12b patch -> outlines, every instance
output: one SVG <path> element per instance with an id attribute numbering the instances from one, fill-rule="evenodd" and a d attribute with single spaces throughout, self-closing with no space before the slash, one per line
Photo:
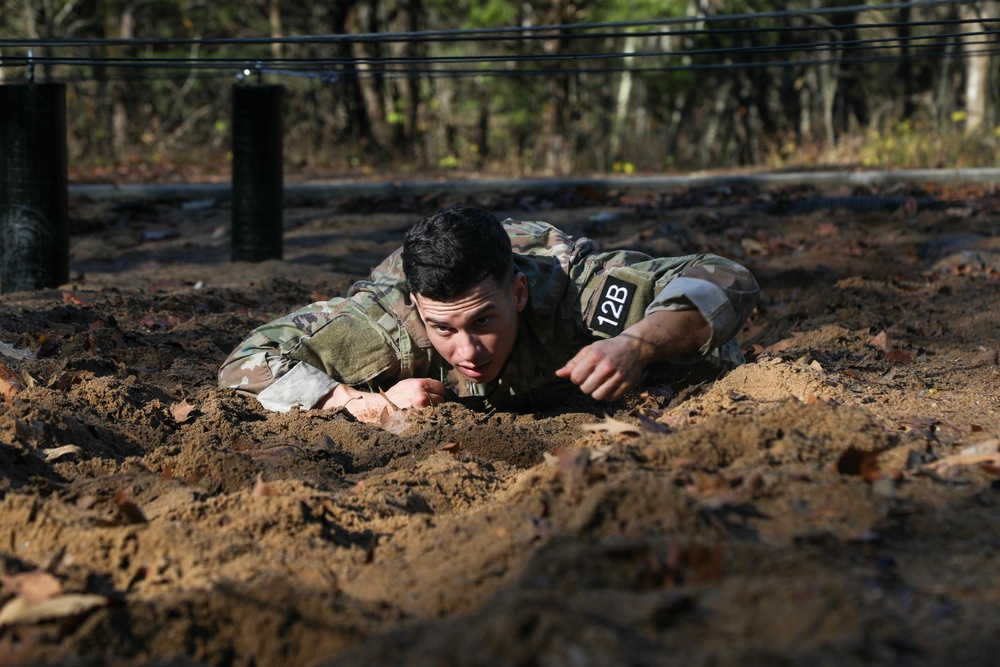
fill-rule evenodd
<path id="1" fill-rule="evenodd" d="M 635 284 L 608 275 L 605 280 L 604 287 L 589 325 L 591 329 L 614 337 L 623 331 L 629 313 L 629 309 L 637 288 Z"/>

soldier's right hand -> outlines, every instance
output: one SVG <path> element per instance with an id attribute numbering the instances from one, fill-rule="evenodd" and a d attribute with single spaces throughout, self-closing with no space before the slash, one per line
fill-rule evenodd
<path id="1" fill-rule="evenodd" d="M 380 419 L 383 411 L 388 407 L 386 399 L 399 409 L 415 407 L 427 407 L 444 402 L 444 385 L 439 381 L 428 378 L 410 378 L 401 381 L 394 385 L 384 395 L 359 390 L 344 384 L 339 385 L 323 400 L 314 407 L 322 409 L 344 409 L 360 421 L 376 424 Z"/>
<path id="2" fill-rule="evenodd" d="M 444 386 L 440 381 L 429 378 L 408 378 L 397 383 L 384 393 L 393 404 L 400 408 L 413 407 L 429 407 L 444 402 Z"/>

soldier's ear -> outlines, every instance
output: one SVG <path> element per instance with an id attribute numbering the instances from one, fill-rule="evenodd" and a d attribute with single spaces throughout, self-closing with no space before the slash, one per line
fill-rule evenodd
<path id="1" fill-rule="evenodd" d="M 517 312 L 521 312 L 527 305 L 529 293 L 527 280 L 524 273 L 516 273 L 511 287 L 513 300 L 516 306 Z"/>

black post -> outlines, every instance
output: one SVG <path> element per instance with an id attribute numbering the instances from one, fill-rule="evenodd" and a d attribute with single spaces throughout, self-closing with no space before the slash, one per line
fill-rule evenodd
<path id="1" fill-rule="evenodd" d="M 66 140 L 66 88 L 60 83 L 0 85 L 0 293 L 50 288 L 68 282 L 69 273 L 67 145 Z"/>
<path id="2" fill-rule="evenodd" d="M 282 107 L 284 87 L 280 85 L 255 85 L 239 83 L 233 86 L 232 243 L 232 261 L 253 261 L 282 258 L 283 209 L 283 112 Z"/>

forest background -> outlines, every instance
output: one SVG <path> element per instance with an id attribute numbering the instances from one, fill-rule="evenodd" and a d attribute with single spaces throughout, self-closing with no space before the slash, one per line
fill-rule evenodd
<path id="1" fill-rule="evenodd" d="M 447 171 L 463 175 L 563 175 L 573 173 L 658 173 L 719 168 L 904 167 L 999 166 L 997 1 L 861 4 L 848 2 L 732 0 L 343 0 L 334 2 L 263 0 L 0 0 L 0 84 L 27 79 L 67 83 L 69 161 L 72 174 L 170 169 L 220 174 L 231 159 L 231 89 L 247 71 L 246 83 L 261 81 L 284 85 L 285 164 L 289 173 L 339 175 Z"/>

